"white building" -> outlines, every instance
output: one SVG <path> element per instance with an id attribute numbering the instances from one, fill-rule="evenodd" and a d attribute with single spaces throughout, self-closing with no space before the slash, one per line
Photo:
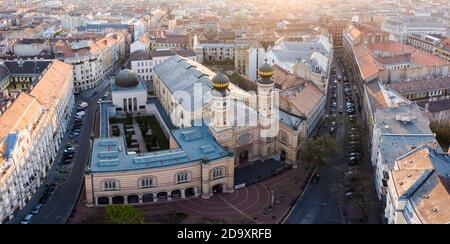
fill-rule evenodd
<path id="1" fill-rule="evenodd" d="M 425 17 L 405 17 L 403 18 L 393 17 L 388 19 L 382 24 L 381 29 L 386 32 L 390 33 L 390 39 L 396 41 L 400 42 L 404 42 L 408 35 L 416 34 L 420 35 L 427 34 L 432 34 L 445 35 L 447 30 L 446 24 L 439 23 L 436 19 Z"/>
<path id="2" fill-rule="evenodd" d="M 74 105 L 72 74 L 72 69 L 70 65 L 55 60 L 42 74 L 40 79 L 29 94 L 22 92 L 12 104 L 0 117 L 0 223 L 6 222 L 13 217 L 15 211 L 25 206 L 42 182 L 55 158 L 58 149 L 65 131 L 67 131 L 68 124 Z"/>
<path id="3" fill-rule="evenodd" d="M 136 73 L 131 70 L 126 69 L 119 72 L 115 79 L 115 82 L 111 84 L 111 91 L 113 104 L 117 110 L 122 111 L 126 113 L 136 113 L 140 111 L 145 111 L 146 107 L 147 97 L 147 88 Z"/>
<path id="4" fill-rule="evenodd" d="M 194 50 L 184 49 L 177 49 L 173 50 L 163 50 L 147 51 L 139 50 L 132 53 L 130 58 L 131 62 L 131 69 L 138 74 L 141 79 L 147 84 L 150 90 L 153 90 L 154 71 L 154 67 L 160 63 L 177 54 L 192 60 L 196 62 L 196 56 Z"/>
<path id="5" fill-rule="evenodd" d="M 73 12 L 66 15 L 61 16 L 61 26 L 63 29 L 64 30 L 73 30 L 76 28 L 87 24 L 88 20 L 87 16 L 84 16 L 80 13 Z"/>
<path id="6" fill-rule="evenodd" d="M 248 64 L 246 68 L 246 74 L 250 81 L 256 81 L 258 78 L 258 69 L 265 61 L 265 51 L 263 47 L 251 47 L 247 50 L 248 54 Z"/>
<path id="7" fill-rule="evenodd" d="M 298 64 L 307 64 L 313 72 L 325 75 L 326 76 L 328 69 L 329 62 L 332 52 L 332 47 L 328 39 L 327 37 L 321 36 L 311 41 L 289 41 L 281 40 L 273 47 L 267 51 L 266 56 L 270 64 L 275 64 L 291 73 L 294 73 L 294 66 Z"/>
<path id="8" fill-rule="evenodd" d="M 312 81 L 321 89 L 324 90 L 329 73 L 331 59 L 333 55 L 332 47 L 329 39 L 323 36 L 320 36 L 310 41 L 293 41 L 281 40 L 273 47 L 267 51 L 266 56 L 270 64 L 276 64 L 281 68 L 304 79 Z"/>
<path id="9" fill-rule="evenodd" d="M 44 39 L 17 39 L 12 45 L 14 54 L 18 56 L 36 56 L 48 53 L 50 53 L 51 49 L 51 45 L 50 45 L 49 41 L 48 41 Z"/>
<path id="10" fill-rule="evenodd" d="M 70 43 L 58 42 L 55 46 L 56 58 L 72 65 L 73 67 L 73 71 L 75 90 L 80 91 L 91 89 L 99 85 L 105 77 L 112 73 L 116 64 L 125 56 L 125 36 L 121 33 L 114 33 L 95 41 L 88 40 Z"/>
<path id="11" fill-rule="evenodd" d="M 197 59 L 200 63 L 211 62 L 227 62 L 234 63 L 234 56 L 235 44 L 225 43 L 198 43 L 194 49 L 197 55 Z"/>
<path id="12" fill-rule="evenodd" d="M 144 35 L 138 39 L 130 45 L 130 54 L 136 51 L 141 50 L 147 50 L 149 49 L 151 44 L 150 39 L 148 35 Z"/>

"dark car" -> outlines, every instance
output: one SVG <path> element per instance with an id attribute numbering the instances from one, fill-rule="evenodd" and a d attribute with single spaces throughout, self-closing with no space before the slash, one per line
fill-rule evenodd
<path id="1" fill-rule="evenodd" d="M 63 160 L 65 161 L 61 161 L 60 164 L 63 165 L 71 164 L 73 162 L 70 160 Z"/>
<path id="2" fill-rule="evenodd" d="M 316 183 L 318 183 L 320 179 L 320 175 L 317 173 L 313 175 L 311 181 L 311 182 L 315 184 Z"/>
<path id="3" fill-rule="evenodd" d="M 53 184 L 52 184 L 46 189 L 46 193 L 49 194 L 53 194 L 56 188 L 57 187 Z"/>
<path id="4" fill-rule="evenodd" d="M 40 198 L 39 203 L 41 204 L 45 204 L 47 201 L 49 197 L 49 195 L 47 194 L 45 194 Z"/>

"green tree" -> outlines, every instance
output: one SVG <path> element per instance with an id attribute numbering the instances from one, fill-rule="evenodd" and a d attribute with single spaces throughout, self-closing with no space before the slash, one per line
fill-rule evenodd
<path id="1" fill-rule="evenodd" d="M 108 224 L 145 224 L 145 220 L 144 215 L 141 211 L 131 206 L 123 205 L 111 205 L 106 208 L 105 219 L 105 223 Z"/>
<path id="2" fill-rule="evenodd" d="M 450 122 L 434 121 L 433 120 L 430 124 L 430 128 L 432 132 L 436 134 L 436 139 L 444 150 L 447 150 L 450 145 Z"/>
<path id="3" fill-rule="evenodd" d="M 308 162 L 314 164 L 323 164 L 327 163 L 330 159 L 331 154 L 335 152 L 337 147 L 336 140 L 328 136 L 320 136 L 315 139 L 312 139 L 306 142 L 306 143 L 301 149 L 300 153 L 300 157 L 303 161 Z"/>

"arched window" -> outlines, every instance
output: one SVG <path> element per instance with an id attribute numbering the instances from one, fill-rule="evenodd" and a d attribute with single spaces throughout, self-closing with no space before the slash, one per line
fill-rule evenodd
<path id="1" fill-rule="evenodd" d="M 223 167 L 217 167 L 219 168 L 214 168 L 212 172 L 212 177 L 213 179 L 217 179 L 225 177 L 225 168 Z"/>
<path id="2" fill-rule="evenodd" d="M 181 172 L 176 175 L 176 183 L 178 184 L 185 183 L 190 181 L 189 172 Z"/>
<path id="3" fill-rule="evenodd" d="M 104 181 L 103 186 L 103 190 L 106 191 L 112 191 L 117 190 L 119 189 L 119 185 L 117 181 L 115 180 L 106 180 L 108 181 Z"/>
<path id="4" fill-rule="evenodd" d="M 140 188 L 145 188 L 154 187 L 156 184 L 155 180 L 156 181 L 154 177 L 144 177 L 140 179 L 139 184 Z"/>

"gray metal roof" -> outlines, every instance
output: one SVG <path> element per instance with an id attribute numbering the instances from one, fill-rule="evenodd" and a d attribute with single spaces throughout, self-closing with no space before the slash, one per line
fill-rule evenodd
<path id="1" fill-rule="evenodd" d="M 178 91 L 183 91 L 188 93 L 191 99 L 190 105 L 187 101 L 180 102 L 183 108 L 188 111 L 194 111 L 194 108 L 200 109 L 203 105 L 204 98 L 212 89 L 212 83 L 211 79 L 215 76 L 215 73 L 199 63 L 177 55 L 175 55 L 157 65 L 154 69 L 155 73 L 170 91 L 173 94 Z M 202 96 L 198 96 L 198 94 L 197 86 L 201 86 Z"/>
<path id="2" fill-rule="evenodd" d="M 376 120 L 376 126 L 381 129 L 382 134 L 420 135 L 433 135 L 429 127 L 429 121 L 424 112 L 420 110 L 419 106 L 412 104 L 409 105 L 403 105 L 396 108 L 391 108 L 377 109 L 375 116 Z"/>

